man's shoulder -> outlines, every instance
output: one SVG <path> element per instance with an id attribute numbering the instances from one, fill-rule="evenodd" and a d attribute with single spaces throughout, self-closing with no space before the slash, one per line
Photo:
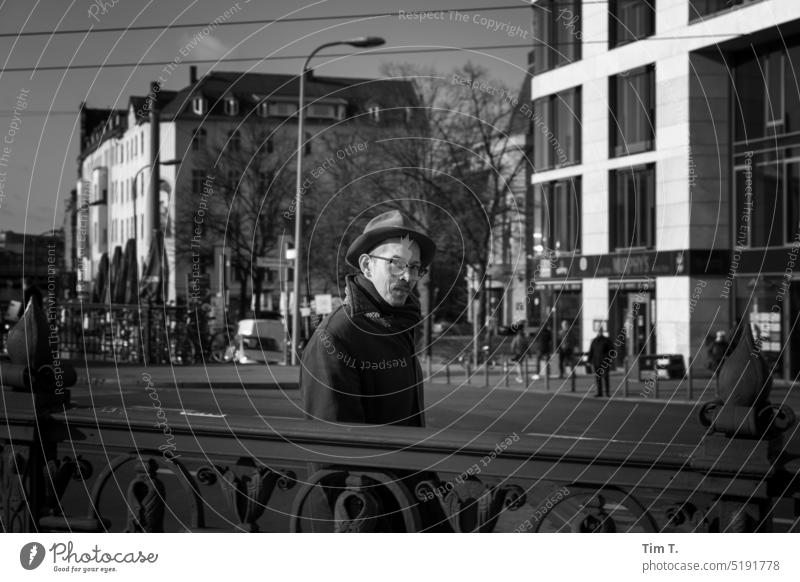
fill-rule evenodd
<path id="1" fill-rule="evenodd" d="M 359 330 L 358 326 L 354 323 L 353 316 L 346 305 L 341 305 L 335 309 L 322 320 L 317 328 L 318 332 L 331 334 L 332 335 L 345 337 L 354 331 Z"/>

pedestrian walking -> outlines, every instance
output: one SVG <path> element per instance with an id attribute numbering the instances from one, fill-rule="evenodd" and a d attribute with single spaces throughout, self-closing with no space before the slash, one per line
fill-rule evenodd
<path id="1" fill-rule="evenodd" d="M 612 348 L 612 344 L 609 338 L 604 335 L 604 329 L 600 327 L 597 335 L 591 342 L 588 353 L 589 362 L 595 375 L 596 388 L 597 392 L 596 397 L 603 397 L 603 386 L 605 386 L 605 396 L 610 396 L 609 385 L 609 375 L 613 359 L 611 356 Z"/>
<path id="2" fill-rule="evenodd" d="M 547 323 L 539 330 L 538 337 L 537 362 L 537 374 L 541 373 L 540 362 L 543 358 L 545 367 L 544 374 L 549 374 L 549 359 L 553 350 L 552 333 L 548 324 Z"/>
<path id="3" fill-rule="evenodd" d="M 528 356 L 529 343 L 524 331 L 524 325 L 520 325 L 515 336 L 511 346 L 512 354 L 512 360 L 515 364 L 517 373 L 516 380 L 517 383 L 522 383 L 524 379 L 523 362 Z"/>
<path id="4" fill-rule="evenodd" d="M 557 338 L 557 350 L 559 357 L 559 378 L 564 378 L 566 366 L 574 367 L 574 353 L 576 345 L 572 331 L 567 320 L 562 320 L 560 326 Z"/>

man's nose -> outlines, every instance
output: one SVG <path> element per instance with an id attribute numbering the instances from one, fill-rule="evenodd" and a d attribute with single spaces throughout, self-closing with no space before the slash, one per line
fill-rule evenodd
<path id="1" fill-rule="evenodd" d="M 401 278 L 405 280 L 410 284 L 411 284 L 414 278 L 411 274 L 409 269 L 408 268 L 402 273 Z"/>

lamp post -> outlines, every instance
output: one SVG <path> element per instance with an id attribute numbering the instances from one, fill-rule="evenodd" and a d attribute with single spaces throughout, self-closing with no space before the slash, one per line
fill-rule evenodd
<path id="1" fill-rule="evenodd" d="M 302 178 L 302 165 L 304 130 L 303 125 L 304 115 L 305 81 L 306 74 L 310 72 L 308 67 L 311 60 L 319 51 L 332 46 L 347 45 L 359 48 L 365 48 L 383 45 L 385 40 L 379 37 L 361 37 L 354 39 L 324 43 L 313 50 L 306 60 L 302 68 L 299 83 L 298 120 L 298 131 L 296 173 L 295 224 L 294 244 L 295 248 L 295 260 L 293 278 L 293 286 L 294 302 L 291 310 L 292 322 L 291 344 L 292 348 L 291 361 L 292 365 L 298 365 L 298 355 L 297 351 L 300 328 L 299 318 L 300 312 L 299 308 L 301 259 L 302 254 L 300 249 L 302 232 L 302 196 L 301 192 Z"/>

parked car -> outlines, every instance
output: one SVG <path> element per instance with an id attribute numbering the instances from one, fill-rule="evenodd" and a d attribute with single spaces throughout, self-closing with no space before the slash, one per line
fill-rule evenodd
<path id="1" fill-rule="evenodd" d="M 285 333 L 283 321 L 279 319 L 246 319 L 239 321 L 235 343 L 234 361 L 241 364 L 258 363 L 278 363 L 284 360 L 284 349 Z"/>

